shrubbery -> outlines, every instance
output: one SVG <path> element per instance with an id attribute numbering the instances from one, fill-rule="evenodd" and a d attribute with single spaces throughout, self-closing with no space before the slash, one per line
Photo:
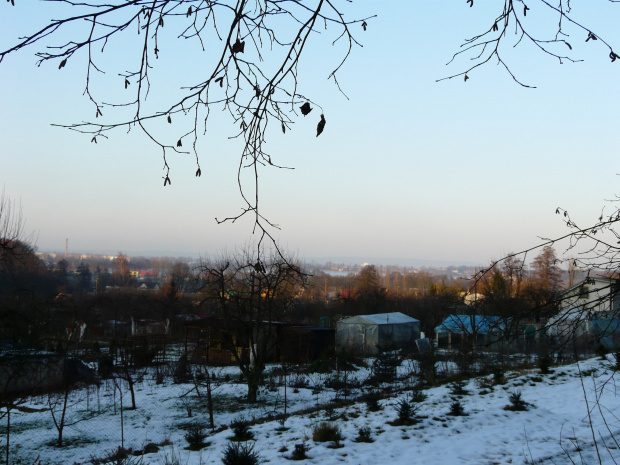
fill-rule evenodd
<path id="1" fill-rule="evenodd" d="M 505 410 L 516 411 L 524 411 L 528 410 L 529 404 L 522 399 L 522 393 L 519 391 L 515 391 L 510 394 L 509 397 L 510 404 L 504 407 Z"/>
<path id="2" fill-rule="evenodd" d="M 234 434 L 234 435 L 231 439 L 238 441 L 247 441 L 253 439 L 253 434 L 250 428 L 249 422 L 243 418 L 239 417 L 231 422 L 231 428 Z"/>
<path id="3" fill-rule="evenodd" d="M 455 416 L 466 416 L 467 414 L 464 408 L 460 402 L 461 401 L 456 401 L 451 404 L 450 409 L 448 413 L 448 415 Z"/>
<path id="4" fill-rule="evenodd" d="M 356 442 L 361 442 L 370 443 L 374 441 L 372 437 L 370 428 L 368 427 L 360 427 L 358 430 L 358 435 L 355 439 Z"/>
<path id="5" fill-rule="evenodd" d="M 294 449 L 291 456 L 291 460 L 303 460 L 307 458 L 306 451 L 307 453 L 307 446 L 303 443 L 298 443 L 300 444 L 295 444 Z"/>
<path id="6" fill-rule="evenodd" d="M 197 422 L 192 424 L 187 427 L 187 430 L 184 436 L 188 444 L 188 449 L 193 450 L 199 450 L 206 446 L 205 439 L 209 436 L 205 429 L 205 425 L 201 423 Z"/>
<path id="7" fill-rule="evenodd" d="M 396 420 L 388 423 L 394 426 L 404 426 L 416 424 L 418 421 L 415 417 L 417 411 L 417 407 L 415 407 L 406 399 L 402 399 L 397 402 L 396 408 L 398 416 Z"/>
<path id="8" fill-rule="evenodd" d="M 228 444 L 224 451 L 224 454 L 222 460 L 223 465 L 258 465 L 261 461 L 261 457 L 254 449 L 254 445 L 252 444 L 235 442 L 235 443 Z"/>
<path id="9" fill-rule="evenodd" d="M 312 437 L 313 441 L 318 442 L 328 442 L 339 443 L 343 438 L 343 437 L 338 426 L 334 424 L 326 422 L 325 422 L 314 425 Z"/>

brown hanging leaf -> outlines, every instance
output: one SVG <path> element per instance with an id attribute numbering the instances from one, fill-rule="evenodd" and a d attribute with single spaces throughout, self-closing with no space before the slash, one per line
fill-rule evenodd
<path id="1" fill-rule="evenodd" d="M 180 138 L 177 142 L 176 146 L 178 147 L 182 147 L 182 142 Z"/>
<path id="2" fill-rule="evenodd" d="M 592 39 L 593 40 L 597 40 L 597 38 L 593 33 L 589 31 L 588 34 L 586 41 L 587 42 Z"/>
<path id="3" fill-rule="evenodd" d="M 609 58 L 610 56 L 612 62 L 615 62 L 617 58 L 620 58 L 620 56 L 615 53 L 612 50 L 609 55 Z"/>
<path id="4" fill-rule="evenodd" d="M 528 15 L 527 14 L 528 9 L 529 11 L 529 7 L 526 6 L 528 5 L 524 5 L 524 16 Z"/>
<path id="5" fill-rule="evenodd" d="M 95 136 L 91 139 L 91 143 L 97 143 L 96 136 Z"/>
<path id="6" fill-rule="evenodd" d="M 236 42 L 233 44 L 232 49 L 233 54 L 240 53 L 244 53 L 245 42 L 239 40 L 241 39 L 237 38 Z"/>
<path id="7" fill-rule="evenodd" d="M 186 17 L 188 17 L 192 15 L 193 10 L 191 5 L 190 5 L 187 12 Z"/>
<path id="8" fill-rule="evenodd" d="M 159 25 L 160 27 L 164 27 L 164 23 L 163 16 L 160 16 L 159 21 Z"/>
<path id="9" fill-rule="evenodd" d="M 126 77 L 125 79 L 125 89 L 127 89 L 130 84 L 130 82 Z"/>
<path id="10" fill-rule="evenodd" d="M 201 171 L 200 167 L 199 167 L 196 172 L 196 177 L 200 177 L 201 175 Z"/>
<path id="11" fill-rule="evenodd" d="M 66 64 L 67 60 L 67 58 L 66 58 L 60 62 L 58 69 L 59 69 L 63 68 Z"/>
<path id="12" fill-rule="evenodd" d="M 364 31 L 368 30 L 367 29 L 367 22 L 365 21 L 363 21 L 361 25 Z"/>
<path id="13" fill-rule="evenodd" d="M 254 270 L 259 273 L 264 273 L 265 271 L 264 265 L 258 260 L 254 266 Z"/>
<path id="14" fill-rule="evenodd" d="M 282 131 L 285 135 L 286 129 L 286 128 L 283 122 L 281 123 Z"/>
<path id="15" fill-rule="evenodd" d="M 497 22 L 495 22 L 492 28 L 493 31 L 498 31 L 498 27 Z"/>
<path id="16" fill-rule="evenodd" d="M 167 117 L 167 121 L 170 125 L 172 121 L 171 122 L 171 117 L 169 114 Z"/>
<path id="17" fill-rule="evenodd" d="M 223 87 L 223 77 L 221 77 L 214 80 L 216 81 L 214 82 L 219 83 L 220 87 Z"/>
<path id="18" fill-rule="evenodd" d="M 317 126 L 317 133 L 316 137 L 318 137 L 323 131 L 325 127 L 326 121 L 323 114 L 321 114 L 321 118 Z"/>
<path id="19" fill-rule="evenodd" d="M 301 111 L 304 116 L 308 115 L 312 110 L 311 106 L 310 106 L 309 102 L 305 102 L 300 108 Z"/>
<path id="20" fill-rule="evenodd" d="M 102 113 L 100 107 L 97 107 L 96 115 L 96 119 L 98 116 L 102 116 Z"/>
<path id="21" fill-rule="evenodd" d="M 166 175 L 166 177 L 164 179 L 164 188 L 167 184 L 171 184 L 171 181 L 168 175 Z"/>
<path id="22" fill-rule="evenodd" d="M 568 47 L 571 51 L 572 49 L 572 48 L 571 44 L 565 41 L 565 43 Z"/>
<path id="23" fill-rule="evenodd" d="M 472 0 L 466 0 L 468 1 L 466 2 L 470 4 L 470 7 L 473 7 L 474 1 Z"/>
<path id="24" fill-rule="evenodd" d="M 469 78 L 469 77 L 466 73 L 464 77 L 464 82 L 466 82 Z"/>

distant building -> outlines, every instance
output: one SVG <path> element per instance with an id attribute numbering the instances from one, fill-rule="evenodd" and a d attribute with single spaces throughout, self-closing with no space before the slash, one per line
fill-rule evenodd
<path id="1" fill-rule="evenodd" d="M 580 344 L 601 344 L 609 348 L 620 348 L 620 279 L 595 277 L 586 279 L 562 292 L 559 297 L 560 305 L 560 310 L 557 315 L 549 319 L 549 327 L 548 334 L 555 337 L 558 341 L 564 343 L 568 341 Z"/>
<path id="2" fill-rule="evenodd" d="M 448 317 L 438 326 L 434 330 L 438 347 L 445 347 L 458 346 L 463 340 L 475 338 L 476 345 L 491 345 L 501 338 L 504 333 L 505 324 L 500 317 L 496 316 L 453 314 Z"/>
<path id="3" fill-rule="evenodd" d="M 354 355 L 376 355 L 381 348 L 401 348 L 412 351 L 415 347 L 415 340 L 420 338 L 420 321 L 399 312 L 352 316 L 338 321 L 336 325 L 336 343 L 338 347 Z"/>

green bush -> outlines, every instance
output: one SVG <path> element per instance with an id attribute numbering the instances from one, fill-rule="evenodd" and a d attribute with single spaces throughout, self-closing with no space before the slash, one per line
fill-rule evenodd
<path id="1" fill-rule="evenodd" d="M 465 389 L 466 383 L 463 381 L 456 381 L 451 385 L 451 389 L 450 394 L 453 395 L 468 395 L 469 391 Z"/>
<path id="2" fill-rule="evenodd" d="M 420 389 L 417 389 L 413 390 L 410 396 L 410 401 L 414 403 L 418 403 L 422 402 L 427 399 L 427 395 Z"/>
<path id="3" fill-rule="evenodd" d="M 247 441 L 255 438 L 250 428 L 249 422 L 243 418 L 239 417 L 231 422 L 231 428 L 234 434 L 232 439 L 238 441 Z"/>
<path id="4" fill-rule="evenodd" d="M 291 456 L 291 460 L 303 460 L 307 458 L 306 451 L 307 453 L 307 446 L 303 443 L 298 443 L 300 444 L 295 444 L 294 449 Z"/>
<path id="5" fill-rule="evenodd" d="M 228 444 L 224 451 L 224 454 L 222 460 L 223 465 L 257 465 L 262 461 L 260 456 L 254 449 L 254 444 L 242 443 L 234 443 Z"/>
<path id="6" fill-rule="evenodd" d="M 337 443 L 344 438 L 343 437 L 338 426 L 331 423 L 324 422 L 314 426 L 313 431 L 312 439 L 316 442 L 332 442 Z"/>
<path id="7" fill-rule="evenodd" d="M 380 398 L 379 394 L 373 392 L 368 394 L 364 397 L 367 408 L 368 411 L 375 412 L 381 410 L 381 406 L 379 403 Z"/>
<path id="8" fill-rule="evenodd" d="M 522 393 L 519 391 L 514 391 L 509 396 L 510 405 L 505 406 L 505 410 L 516 411 L 524 411 L 528 410 L 528 406 L 529 404 L 522 399 Z"/>
<path id="9" fill-rule="evenodd" d="M 497 367 L 493 369 L 493 384 L 496 385 L 502 385 L 506 383 L 506 380 L 504 371 L 501 367 Z"/>
<path id="10" fill-rule="evenodd" d="M 538 357 L 538 367 L 540 371 L 541 374 L 549 374 L 553 372 L 550 368 L 552 363 L 551 358 L 547 355 L 543 355 Z"/>
<path id="11" fill-rule="evenodd" d="M 411 404 L 405 399 L 402 399 L 398 402 L 397 407 L 398 415 L 398 419 L 402 421 L 410 421 L 412 418 L 415 410 Z"/>
<path id="12" fill-rule="evenodd" d="M 452 403 L 450 407 L 450 412 L 449 410 L 448 415 L 455 416 L 465 416 L 467 415 L 460 401 L 456 401 Z"/>
<path id="13" fill-rule="evenodd" d="M 374 441 L 372 437 L 370 428 L 368 427 L 360 427 L 358 430 L 358 435 L 355 440 L 356 442 L 360 442 L 371 443 Z"/>
<path id="14" fill-rule="evenodd" d="M 204 440 L 208 437 L 208 433 L 205 430 L 205 425 L 201 423 L 194 423 L 189 425 L 186 432 L 184 436 L 188 444 L 188 449 L 193 450 L 199 450 L 206 446 Z"/>
<path id="15" fill-rule="evenodd" d="M 379 347 L 379 352 L 372 366 L 373 370 L 373 378 L 378 382 L 392 383 L 397 377 L 397 368 L 401 365 L 403 358 L 399 350 L 396 350 L 391 347 L 384 347 L 386 348 Z"/>
<path id="16" fill-rule="evenodd" d="M 394 426 L 406 426 L 415 424 L 419 421 L 415 417 L 417 411 L 417 407 L 413 405 L 406 399 L 402 399 L 397 402 L 396 408 L 398 416 L 396 420 L 388 423 Z"/>
<path id="17" fill-rule="evenodd" d="M 187 353 L 183 353 L 177 362 L 173 375 L 173 380 L 175 384 L 190 382 L 192 378 L 190 365 L 188 359 Z"/>

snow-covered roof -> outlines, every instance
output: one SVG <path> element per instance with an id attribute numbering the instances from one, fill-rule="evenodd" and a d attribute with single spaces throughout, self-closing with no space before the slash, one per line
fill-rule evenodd
<path id="1" fill-rule="evenodd" d="M 620 280 L 615 278 L 595 277 L 588 277 L 561 292 L 561 295 L 567 295 L 579 289 L 583 286 L 588 286 L 589 285 L 593 286 L 592 290 L 599 290 L 603 289 L 608 288 L 612 286 L 620 284 Z"/>
<path id="2" fill-rule="evenodd" d="M 419 323 L 419 320 L 408 316 L 400 312 L 393 312 L 389 313 L 385 313 L 366 315 L 360 315 L 340 320 L 345 323 L 352 322 L 350 323 L 365 322 L 371 324 L 381 325 L 394 324 L 402 324 Z"/>

